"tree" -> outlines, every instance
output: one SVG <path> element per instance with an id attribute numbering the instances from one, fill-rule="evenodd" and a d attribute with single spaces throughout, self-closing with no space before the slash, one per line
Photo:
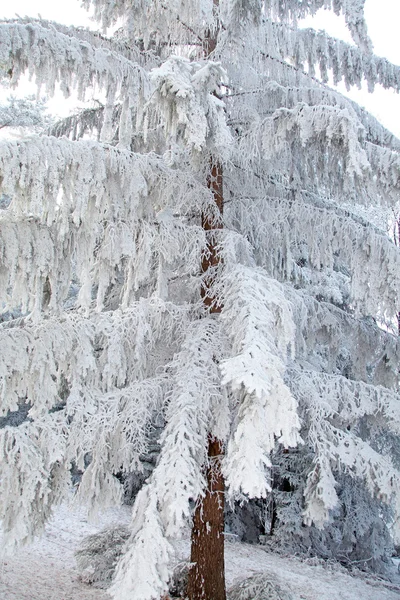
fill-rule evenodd
<path id="1" fill-rule="evenodd" d="M 50 115 L 46 114 L 47 109 L 46 104 L 46 98 L 36 98 L 32 95 L 23 97 L 16 97 L 12 95 L 6 99 L 6 102 L 0 104 L 0 130 L 7 127 L 22 128 L 37 132 L 44 131 L 52 126 L 53 119 Z M 8 82 L 6 78 L 0 79 L 0 87 L 8 88 Z"/>
<path id="2" fill-rule="evenodd" d="M 37 20 L 3 22 L 0 27 L 0 66 L 15 86 L 25 70 L 51 95 L 58 83 L 66 96 L 75 91 L 81 100 L 89 88 L 104 91 L 104 105 L 53 130 L 61 136 L 0 143 L 1 191 L 13 200 L 0 216 L 0 292 L 6 317 L 0 328 L 0 367 L 2 404 L 0 501 L 3 524 L 10 543 L 28 540 L 43 527 L 54 505 L 69 496 L 71 464 L 83 472 L 76 498 L 95 510 L 121 501 L 122 488 L 117 475 L 138 469 L 156 417 L 165 419 L 158 464 L 135 500 L 130 541 L 118 568 L 112 589 L 114 599 L 159 599 L 167 590 L 175 539 L 191 521 L 195 501 L 194 533 L 202 528 L 200 556 L 211 550 L 203 546 L 213 539 L 214 574 L 202 570 L 200 559 L 189 583 L 190 599 L 221 600 L 225 597 L 219 499 L 265 498 L 271 491 L 271 453 L 275 447 L 306 449 L 303 521 L 323 529 L 340 503 L 336 483 L 364 482 L 372 502 L 382 500 L 388 505 L 388 525 L 397 531 L 400 493 L 396 451 L 400 423 L 398 387 L 399 339 L 381 325 L 393 323 L 399 310 L 399 251 L 389 238 L 367 218 L 369 205 L 393 206 L 400 186 L 399 142 L 369 114 L 327 86 L 328 74 L 350 86 L 367 79 L 371 91 L 376 83 L 400 90 L 400 68 L 374 56 L 363 19 L 363 0 L 212 1 L 137 2 L 130 0 L 85 0 L 105 28 L 123 19 L 123 28 L 112 37 Z M 354 40 L 354 47 L 316 31 L 299 29 L 297 20 L 323 6 L 343 13 Z M 93 139 L 81 139 L 93 127 Z"/>
<path id="3" fill-rule="evenodd" d="M 22 98 L 17 98 L 11 95 L 7 100 L 5 104 L 0 105 L 0 129 L 7 127 L 18 127 L 29 128 L 33 130 L 39 131 L 44 129 L 51 124 L 51 119 L 48 115 L 44 115 L 46 101 L 43 99 L 36 101 L 34 97 L 30 96 Z"/>

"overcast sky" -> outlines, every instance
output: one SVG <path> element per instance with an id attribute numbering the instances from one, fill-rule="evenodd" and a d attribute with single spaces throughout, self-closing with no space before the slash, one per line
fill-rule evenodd
<path id="1" fill-rule="evenodd" d="M 374 45 L 375 53 L 380 56 L 384 56 L 394 63 L 400 65 L 400 46 L 398 35 L 400 19 L 400 0 L 366 0 L 365 9 L 369 32 Z M 3 0 L 0 10 L 0 18 L 12 18 L 17 14 L 21 16 L 26 15 L 36 17 L 39 13 L 42 18 L 58 21 L 67 25 L 74 24 L 93 28 L 97 27 L 90 19 L 87 12 L 80 5 L 80 0 L 16 0 L 7 3 Z M 400 98 L 399 94 L 377 88 L 373 96 L 365 91 L 352 90 L 349 95 L 375 115 L 386 126 L 400 137 Z M 327 11 L 320 11 L 319 15 L 312 21 L 307 20 L 306 25 L 326 29 L 329 34 L 350 41 L 349 35 L 344 25 L 344 20 Z M 50 106 L 52 111 L 56 110 L 56 106 L 52 102 Z M 344 87 L 339 87 L 340 91 L 346 93 Z"/>

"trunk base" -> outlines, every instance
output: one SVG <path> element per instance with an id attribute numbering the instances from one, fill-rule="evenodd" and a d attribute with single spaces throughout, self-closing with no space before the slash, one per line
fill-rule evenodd
<path id="1" fill-rule="evenodd" d="M 217 440 L 209 440 L 208 454 L 209 458 L 209 464 L 207 468 L 207 490 L 203 499 L 199 502 L 194 514 L 191 541 L 191 560 L 192 566 L 189 572 L 188 589 L 188 600 L 226 600 L 224 558 L 224 482 L 221 470 L 221 456 L 223 452 L 222 443 Z"/>

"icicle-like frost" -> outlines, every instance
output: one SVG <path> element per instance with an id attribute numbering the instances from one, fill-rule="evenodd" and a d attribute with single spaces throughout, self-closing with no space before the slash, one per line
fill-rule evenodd
<path id="1" fill-rule="evenodd" d="M 226 74 L 220 63 L 210 61 L 199 63 L 190 61 L 181 57 L 173 56 L 160 67 L 151 71 L 151 78 L 155 87 L 151 102 L 161 114 L 162 121 L 165 125 L 166 134 L 173 139 L 182 139 L 186 146 L 199 152 L 207 148 L 215 156 L 219 156 L 224 159 L 228 157 L 232 140 L 231 134 L 226 124 L 224 103 L 220 99 L 221 87 L 226 81 Z"/>
<path id="2" fill-rule="evenodd" d="M 306 506 L 304 517 L 306 524 L 314 523 L 321 529 L 329 519 L 331 511 L 337 506 L 336 481 L 332 470 L 343 470 L 353 477 L 363 478 L 371 494 L 389 504 L 399 493 L 399 474 L 388 456 L 382 456 L 351 430 L 364 416 L 381 414 L 387 420 L 388 428 L 397 433 L 400 429 L 400 420 L 399 399 L 396 394 L 380 386 L 374 386 L 337 376 L 329 376 L 322 373 L 307 371 L 289 372 L 290 385 L 296 398 L 306 411 L 309 430 L 308 439 L 315 453 L 313 470 L 309 473 L 305 492 Z"/>
<path id="3" fill-rule="evenodd" d="M 128 97 L 134 103 L 140 95 L 145 96 L 149 93 L 148 77 L 146 71 L 137 64 L 106 48 L 91 46 L 88 42 L 64 34 L 53 28 L 49 29 L 36 23 L 2 22 L 0 26 L 0 64 L 4 73 L 11 72 L 11 85 L 17 85 L 22 74 L 27 72 L 32 79 L 33 75 L 39 88 L 43 87 L 47 95 L 54 95 L 56 83 L 60 84 L 61 89 L 67 98 L 75 89 L 79 100 L 85 100 L 85 94 L 89 86 L 106 90 L 114 89 L 115 94 L 123 99 Z"/>
<path id="4" fill-rule="evenodd" d="M 31 542 L 34 536 L 43 532 L 44 526 L 51 515 L 52 505 L 66 497 L 70 484 L 69 462 L 65 457 L 65 438 L 66 424 L 62 414 L 55 413 L 42 419 L 40 423 L 26 423 L 16 427 L 5 427 L 0 430 L 0 463 L 1 467 L 0 488 L 0 517 L 6 541 L 3 551 L 12 551 L 17 544 Z"/>
<path id="5" fill-rule="evenodd" d="M 106 28 L 115 23 L 122 17 L 127 35 L 133 40 L 142 39 L 146 48 L 152 42 L 160 43 L 167 39 L 176 40 L 183 44 L 188 43 L 193 43 L 193 36 L 198 41 L 201 37 L 204 30 L 208 28 L 215 29 L 216 23 L 216 13 L 213 0 L 169 0 L 168 4 L 160 0 L 153 0 L 146 2 L 139 0 L 84 0 L 83 5 L 87 10 L 94 6 L 94 16 Z M 184 26 L 189 22 L 191 27 Z"/>
<path id="6" fill-rule="evenodd" d="M 140 492 L 135 502 L 132 521 L 134 529 L 127 553 L 119 564 L 112 592 L 115 599 L 130 597 L 134 600 L 150 600 L 160 596 L 166 589 L 169 573 L 168 568 L 171 552 L 171 548 L 166 538 L 179 536 L 191 513 L 189 501 L 202 496 L 206 484 L 203 472 L 206 455 L 212 403 L 219 403 L 221 396 L 217 359 L 220 351 L 220 337 L 219 324 L 210 317 L 190 323 L 180 350 L 168 367 L 172 375 L 172 384 L 166 412 L 166 425 L 161 438 L 161 450 L 159 460 L 149 482 Z"/>
<path id="7" fill-rule="evenodd" d="M 317 106 L 311 107 L 305 104 L 299 104 L 293 109 L 280 108 L 261 123 L 255 123 L 253 132 L 251 128 L 248 135 L 250 139 L 255 136 L 259 138 L 260 149 L 258 151 L 266 160 L 270 160 L 274 155 L 291 151 L 290 137 L 295 136 L 304 148 L 311 140 L 319 139 L 321 144 L 321 152 L 324 145 L 325 153 L 331 144 L 340 143 L 342 160 L 345 159 L 344 168 L 344 175 L 351 180 L 355 177 L 362 177 L 370 168 L 365 151 L 361 143 L 364 131 L 361 125 L 357 125 L 351 117 L 347 109 L 339 109 L 329 106 Z M 249 140 L 249 148 L 255 143 Z M 245 137 L 243 143 L 245 148 L 247 141 Z M 342 153 L 344 145 L 346 154 Z"/>
<path id="8" fill-rule="evenodd" d="M 368 40 L 362 49 L 331 37 L 326 32 L 309 29 L 292 28 L 283 23 L 278 23 L 271 21 L 264 22 L 265 39 L 263 45 L 272 59 L 290 60 L 298 68 L 303 69 L 307 68 L 309 75 L 314 76 L 318 67 L 323 82 L 328 82 L 330 71 L 336 84 L 343 79 L 348 88 L 355 85 L 360 87 L 363 79 L 367 81 L 369 90 L 373 92 L 375 84 L 380 84 L 385 88 L 399 90 L 400 84 L 400 70 L 399 66 L 392 64 L 385 58 L 378 57 L 370 53 L 372 48 Z"/>
<path id="9" fill-rule="evenodd" d="M 113 24 L 121 17 L 125 18 L 125 26 L 132 39 L 144 38 L 146 46 L 154 35 L 157 41 L 164 39 L 172 34 L 173 39 L 179 39 L 183 45 L 187 39 L 191 41 L 196 34 L 200 38 L 206 29 L 214 30 L 220 20 L 226 28 L 235 29 L 247 20 L 258 23 L 261 13 L 266 17 L 295 23 L 309 14 L 313 15 L 321 8 L 334 10 L 336 14 L 343 13 L 348 27 L 356 44 L 366 52 L 370 52 L 372 47 L 367 32 L 364 16 L 364 0 L 310 0 L 299 2 L 295 0 L 287 0 L 283 3 L 277 0 L 222 0 L 217 4 L 211 0 L 170 0 L 167 5 L 157 0 L 144 3 L 137 0 L 84 0 L 83 4 L 86 9 L 94 8 L 95 17 L 106 28 Z M 190 29 L 184 26 L 190 22 Z"/>
<path id="10" fill-rule="evenodd" d="M 266 269 L 267 273 L 281 281 L 295 281 L 297 285 L 326 300 L 342 304 L 351 304 L 360 314 L 376 314 L 376 309 L 389 320 L 395 316 L 400 309 L 399 250 L 383 232 L 338 206 L 310 194 L 299 192 L 295 199 L 266 197 L 237 199 L 235 203 L 227 206 L 226 221 L 229 225 L 239 229 L 242 235 L 253 243 L 256 263 Z"/>
<path id="11" fill-rule="evenodd" d="M 3 22 L 30 25 L 38 25 L 43 28 L 58 32 L 72 38 L 75 38 L 83 42 L 89 43 L 92 47 L 105 49 L 122 56 L 134 63 L 147 64 L 148 61 L 154 60 L 150 53 L 141 53 L 138 47 L 132 43 L 128 44 L 124 38 L 122 39 L 118 36 L 110 38 L 106 37 L 96 30 L 71 25 L 67 26 L 59 23 L 41 18 L 35 18 L 28 16 L 20 17 L 19 15 L 18 19 L 4 19 Z"/>
<path id="12" fill-rule="evenodd" d="M 97 309 L 102 311 L 108 286 L 115 281 L 116 271 L 134 272 L 134 290 L 149 280 L 159 259 L 168 265 L 185 264 L 184 273 L 196 272 L 205 242 L 202 227 L 184 225 L 179 218 L 174 218 L 172 210 L 185 213 L 188 209 L 189 196 L 198 195 L 198 211 L 209 202 L 208 193 L 189 176 L 182 179 L 182 175 L 166 167 L 162 160 L 152 155 L 145 156 L 102 146 L 94 142 L 73 142 L 44 137 L 20 143 L 6 142 L 0 144 L 1 191 L 13 197 L 12 208 L 1 215 L 0 242 L 0 295 L 5 307 L 21 306 L 23 311 L 58 310 L 67 297 L 73 273 L 81 287 L 77 303 L 86 309 L 91 305 L 93 289 L 97 285 Z M 46 284 L 51 295 L 47 300 L 42 298 Z M 171 216 L 166 222 L 161 209 Z"/>
<path id="13" fill-rule="evenodd" d="M 126 384 L 136 377 L 140 379 L 147 377 L 146 357 L 160 337 L 170 330 L 172 344 L 180 319 L 184 324 L 187 308 L 175 306 L 155 298 L 137 302 L 123 312 L 117 311 L 94 314 L 89 319 L 68 311 L 62 320 L 55 318 L 44 320 L 38 324 L 19 328 L 0 326 L 0 344 L 4 351 L 0 355 L 0 371 L 3 414 L 16 409 L 16 398 L 26 398 L 32 405 L 30 416 L 37 419 L 59 403 L 59 389 L 63 379 L 67 381 L 71 390 L 87 390 L 89 403 L 96 395 L 109 394 L 109 402 L 116 402 L 132 394 Z M 148 395 L 154 394 L 155 389 L 149 389 Z M 139 392 L 133 392 L 133 396 L 141 397 Z M 21 377 L 25 372 L 30 376 Z"/>
<path id="14" fill-rule="evenodd" d="M 400 342 L 398 336 L 383 330 L 370 318 L 358 318 L 344 310 L 323 300 L 319 301 L 302 290 L 294 290 L 287 286 L 285 292 L 292 304 L 297 327 L 296 336 L 296 357 L 305 368 L 312 368 L 330 375 L 336 376 L 344 370 L 351 378 L 370 384 L 381 385 L 390 390 L 396 389 L 397 383 L 397 365 L 400 355 Z"/>
<path id="15" fill-rule="evenodd" d="M 267 478 L 267 470 L 270 465 L 270 452 L 274 448 L 276 437 L 285 447 L 296 446 L 300 440 L 299 433 L 300 423 L 295 400 L 283 380 L 288 349 L 294 344 L 294 327 L 290 306 L 283 294 L 283 290 L 277 282 L 269 279 L 260 270 L 238 267 L 228 272 L 222 279 L 224 288 L 221 292 L 224 308 L 222 315 L 224 326 L 231 332 L 234 356 L 221 362 L 222 382 L 236 394 L 240 401 L 235 426 L 228 446 L 224 469 L 227 485 L 232 496 L 244 494 L 250 497 L 264 497 L 270 488 Z"/>
<path id="16" fill-rule="evenodd" d="M 330 106 L 340 110 L 347 110 L 351 119 L 359 121 L 366 131 L 366 139 L 371 142 L 398 151 L 400 150 L 400 141 L 389 131 L 372 115 L 353 101 L 341 94 L 337 91 L 326 86 L 317 86 L 312 80 L 302 85 L 295 82 L 285 85 L 277 81 L 269 80 L 260 80 L 260 87 L 243 94 L 237 93 L 232 96 L 228 95 L 225 99 L 232 119 L 245 119 L 249 117 L 251 108 L 260 115 L 269 114 L 282 107 L 292 109 L 299 105 L 304 104 L 310 106 Z"/>

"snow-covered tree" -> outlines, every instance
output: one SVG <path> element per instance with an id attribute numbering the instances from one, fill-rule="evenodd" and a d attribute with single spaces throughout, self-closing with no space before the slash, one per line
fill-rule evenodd
<path id="1" fill-rule="evenodd" d="M 53 120 L 51 116 L 47 114 L 46 98 L 37 98 L 34 96 L 17 97 L 12 95 L 5 99 L 0 105 L 0 129 L 7 128 L 22 128 L 37 132 L 43 131 L 51 126 Z M 0 87 L 7 88 L 8 81 L 5 78 L 0 81 Z"/>
<path id="2" fill-rule="evenodd" d="M 329 75 L 351 87 L 366 79 L 371 92 L 376 84 L 400 90 L 400 68 L 373 54 L 363 15 L 364 0 L 172 0 L 84 0 L 104 27 L 121 24 L 113 38 L 44 21 L 8 21 L 0 24 L 0 69 L 14 87 L 26 71 L 49 96 L 59 87 L 65 95 L 103 94 L 104 106 L 65 122 L 49 136 L 0 143 L 0 191 L 13 200 L 0 214 L 0 291 L 4 320 L 0 327 L 1 458 L 0 511 L 9 544 L 27 541 L 43 527 L 54 505 L 69 496 L 71 465 L 83 472 L 76 497 L 93 511 L 120 502 L 123 488 L 117 475 L 138 470 L 156 419 L 164 420 L 158 463 L 133 506 L 131 536 L 117 570 L 111 593 L 116 600 L 152 600 L 166 593 L 174 552 L 173 540 L 192 524 L 192 552 L 188 594 L 191 599 L 224 600 L 225 594 L 223 559 L 223 501 L 267 496 L 271 489 L 271 453 L 276 447 L 306 449 L 303 521 L 323 529 L 339 506 L 338 483 L 361 480 L 372 500 L 387 504 L 394 536 L 398 530 L 400 487 L 396 447 L 400 426 L 398 338 L 387 330 L 399 312 L 399 249 L 368 217 L 371 204 L 388 209 L 396 204 L 400 185 L 400 142 L 360 107 L 327 86 Z M 355 42 L 352 46 L 315 30 L 298 28 L 298 20 L 322 7 L 342 12 Z"/>
<path id="3" fill-rule="evenodd" d="M 14 96 L 10 96 L 5 103 L 0 105 L 0 129 L 7 127 L 19 127 L 28 128 L 34 131 L 42 130 L 51 125 L 51 118 L 44 114 L 46 107 L 46 103 L 45 99 L 37 100 L 31 96 L 20 98 Z"/>

